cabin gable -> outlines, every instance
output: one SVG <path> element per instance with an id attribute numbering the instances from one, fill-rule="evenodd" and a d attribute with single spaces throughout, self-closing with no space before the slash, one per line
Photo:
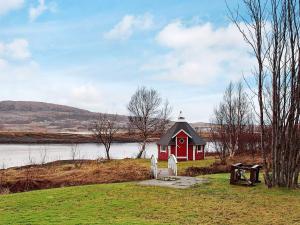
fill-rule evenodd
<path id="1" fill-rule="evenodd" d="M 187 136 L 191 138 L 193 138 L 188 134 L 189 133 L 184 130 L 182 129 L 176 133 L 172 138 L 177 137 L 187 137 Z"/>

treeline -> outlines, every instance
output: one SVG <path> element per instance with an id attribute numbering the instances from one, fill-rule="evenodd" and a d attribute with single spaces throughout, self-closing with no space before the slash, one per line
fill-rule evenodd
<path id="1" fill-rule="evenodd" d="M 260 150 L 260 131 L 255 122 L 255 116 L 252 110 L 251 102 L 246 93 L 241 82 L 235 84 L 231 82 L 226 89 L 222 100 L 219 105 L 215 109 L 211 122 L 216 125 L 211 127 L 211 141 L 215 150 L 218 154 L 222 162 L 225 163 L 227 158 L 243 153 L 250 154 L 253 156 Z"/>

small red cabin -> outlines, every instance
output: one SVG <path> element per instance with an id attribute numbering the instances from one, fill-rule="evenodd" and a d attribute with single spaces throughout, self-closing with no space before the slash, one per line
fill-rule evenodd
<path id="1" fill-rule="evenodd" d="M 180 114 L 178 120 L 160 139 L 157 143 L 158 147 L 158 160 L 168 160 L 168 158 L 172 153 L 179 161 L 196 160 L 200 160 L 204 159 L 205 155 L 204 151 L 206 143 L 189 124 L 185 121 L 184 117 Z"/>

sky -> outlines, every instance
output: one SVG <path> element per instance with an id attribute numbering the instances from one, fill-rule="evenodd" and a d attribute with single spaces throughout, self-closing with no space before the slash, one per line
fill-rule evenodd
<path id="1" fill-rule="evenodd" d="M 172 119 L 176 119 L 181 109 L 189 122 L 209 122 L 214 109 L 222 98 L 223 92 L 230 81 L 235 82 L 250 75 L 254 59 L 239 32 L 229 19 L 225 1 L 217 0 L 84 0 L 0 0 L 0 100 L 39 101 L 73 106 L 97 112 L 128 114 L 126 106 L 137 88 L 143 86 L 156 89 L 164 99 L 168 99 L 173 109 Z M 229 8 L 238 8 L 238 0 L 229 0 Z"/>

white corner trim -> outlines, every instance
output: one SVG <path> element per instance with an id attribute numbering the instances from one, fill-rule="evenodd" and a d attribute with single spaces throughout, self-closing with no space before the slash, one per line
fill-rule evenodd
<path id="1" fill-rule="evenodd" d="M 195 161 L 195 157 L 196 147 L 194 144 L 193 149 L 193 161 Z"/>
<path id="2" fill-rule="evenodd" d="M 176 142 L 175 153 L 176 159 L 177 157 L 177 136 L 175 142 Z"/>
<path id="3" fill-rule="evenodd" d="M 188 149 L 189 151 L 188 146 L 188 138 L 186 138 L 186 144 L 187 142 L 186 147 L 186 158 L 188 161 Z"/>

